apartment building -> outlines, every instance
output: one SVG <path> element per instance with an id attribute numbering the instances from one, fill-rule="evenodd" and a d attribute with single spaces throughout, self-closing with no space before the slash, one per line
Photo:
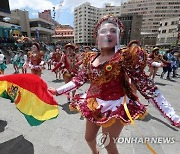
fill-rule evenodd
<path id="1" fill-rule="evenodd" d="M 117 16 L 121 16 L 121 11 L 120 13 L 121 6 L 111 6 L 111 4 L 110 3 L 106 3 L 104 8 L 99 8 L 99 14 L 98 15 L 99 19 L 103 17 L 104 16 L 109 14 L 110 15 Z"/>
<path id="2" fill-rule="evenodd" d="M 79 6 L 74 9 L 74 42 L 80 44 L 92 44 L 94 43 L 93 36 L 93 31 L 94 27 L 98 20 L 98 16 L 99 12 L 98 8 L 91 6 L 90 3 L 86 2 Z"/>
<path id="3" fill-rule="evenodd" d="M 94 45 L 95 43 L 94 36 L 93 38 L 94 28 L 98 21 L 102 16 L 110 14 L 111 15 L 120 16 L 120 6 L 112 6 L 109 4 L 105 4 L 105 7 L 103 8 L 99 8 L 92 6 L 91 5 L 89 2 L 86 2 L 79 6 L 74 9 L 74 42 L 79 44 L 90 45 Z"/>
<path id="4" fill-rule="evenodd" d="M 121 44 L 126 45 L 132 40 L 140 40 L 141 38 L 141 34 L 140 36 L 141 32 L 142 20 L 142 16 L 140 15 L 120 15 L 122 16 L 118 16 L 118 17 L 123 24 L 125 28 L 125 30 L 123 36 L 121 40 Z"/>
<path id="5" fill-rule="evenodd" d="M 157 37 L 157 40 L 156 45 L 163 46 L 175 46 L 179 44 L 180 44 L 180 39 L 179 41 L 180 35 L 179 37 L 180 33 L 180 17 L 176 17 L 174 18 L 170 18 L 162 20 L 161 20 L 159 29 L 159 33 Z"/>
<path id="6" fill-rule="evenodd" d="M 141 32 L 142 36 L 143 34 L 142 39 L 147 40 L 149 39 L 150 40 L 145 42 L 148 44 L 155 44 L 156 42 L 156 38 L 158 34 L 160 23 L 161 20 L 168 18 L 176 17 L 180 16 L 180 0 L 130 0 L 126 3 L 123 3 L 121 9 L 121 14 L 138 14 L 143 16 L 142 27 Z"/>

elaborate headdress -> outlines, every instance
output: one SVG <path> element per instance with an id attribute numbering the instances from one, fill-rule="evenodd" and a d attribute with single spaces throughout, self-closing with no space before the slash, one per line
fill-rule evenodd
<path id="1" fill-rule="evenodd" d="M 154 47 L 156 48 L 153 48 L 152 52 L 154 52 L 160 49 L 158 47 Z"/>
<path id="2" fill-rule="evenodd" d="M 39 43 L 35 42 L 31 45 L 35 45 L 37 47 L 38 51 L 40 51 L 40 47 Z"/>
<path id="3" fill-rule="evenodd" d="M 91 47 L 89 46 L 84 46 L 85 50 L 87 48 L 91 49 Z"/>
<path id="4" fill-rule="evenodd" d="M 56 48 L 57 49 L 61 50 L 61 48 L 58 44 L 54 49 L 56 52 Z"/>
<path id="5" fill-rule="evenodd" d="M 120 20 L 116 17 L 111 15 L 107 15 L 102 18 L 101 19 L 98 23 L 96 27 L 95 26 L 94 36 L 97 37 L 102 24 L 111 23 L 116 26 L 117 42 L 117 44 L 115 46 L 115 52 L 117 52 L 119 50 L 120 46 L 120 44 L 121 40 L 120 40 L 123 34 L 124 30 L 124 26 Z M 102 46 L 102 45 L 98 40 L 98 49 L 101 50 Z M 103 47 L 105 45 L 104 43 Z"/>
<path id="6" fill-rule="evenodd" d="M 98 29 L 100 28 L 101 24 L 105 22 L 105 21 L 109 21 L 117 24 L 117 26 L 120 30 L 121 37 L 123 34 L 124 30 L 124 26 L 120 20 L 116 17 L 111 15 L 107 15 L 102 18 L 101 19 L 97 24 L 95 28 L 94 35 L 96 37 L 97 37 Z"/>
<path id="7" fill-rule="evenodd" d="M 140 41 L 136 40 L 132 40 L 128 43 L 128 47 L 129 47 L 133 44 L 138 44 L 136 45 L 140 46 Z"/>
<path id="8" fill-rule="evenodd" d="M 75 50 L 75 46 L 73 44 L 69 43 L 65 45 L 64 48 L 67 49 L 69 47 L 73 49 L 74 50 Z"/>

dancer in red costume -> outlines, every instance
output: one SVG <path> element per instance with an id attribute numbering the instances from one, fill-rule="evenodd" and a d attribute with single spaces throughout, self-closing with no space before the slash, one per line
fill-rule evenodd
<path id="1" fill-rule="evenodd" d="M 31 48 L 31 52 L 28 54 L 29 56 L 30 61 L 29 66 L 31 69 L 31 73 L 34 74 L 35 74 L 41 77 L 42 69 L 44 69 L 44 52 L 42 51 L 40 51 L 40 45 L 36 42 L 34 43 L 33 44 Z"/>
<path id="2" fill-rule="evenodd" d="M 63 50 L 62 52 L 60 46 L 56 46 L 54 50 L 54 52 L 51 59 L 51 63 L 54 65 L 55 68 L 57 64 L 62 61 L 62 59 L 64 55 Z M 54 71 L 56 75 L 56 79 L 58 79 L 58 72 L 59 74 L 59 80 L 61 75 L 61 74 L 59 70 L 60 69 L 58 69 Z"/>
<path id="3" fill-rule="evenodd" d="M 163 67 L 170 64 L 169 62 L 163 59 L 162 55 L 159 54 L 159 49 L 160 48 L 156 47 L 152 50 L 152 53 L 150 54 L 148 59 L 149 63 L 150 74 L 149 75 L 150 79 L 152 76 L 153 81 L 155 77 L 158 69 L 159 67 Z"/>
<path id="4" fill-rule="evenodd" d="M 67 83 L 70 81 L 71 81 L 72 77 L 75 77 L 73 76 L 77 75 L 79 65 L 77 64 L 76 55 L 74 49 L 75 51 L 75 46 L 70 43 L 66 44 L 64 48 L 65 48 L 65 53 L 61 59 L 61 60 L 52 71 L 55 72 L 58 68 L 63 76 L 64 82 Z M 75 94 L 75 90 L 73 91 L 72 92 L 72 98 L 73 98 Z M 68 103 L 70 103 L 70 97 L 68 97 Z"/>
<path id="5" fill-rule="evenodd" d="M 86 129 L 85 138 L 93 154 L 97 154 L 98 152 L 96 145 L 96 137 L 101 125 L 103 134 L 108 132 L 111 142 L 105 147 L 108 153 L 119 154 L 116 145 L 113 141 L 113 138 L 119 137 L 121 131 L 125 125 L 130 123 L 130 116 L 133 120 L 146 114 L 146 109 L 132 90 L 128 81 L 130 77 L 133 83 L 135 83 L 138 90 L 150 103 L 155 104 L 159 110 L 163 112 L 167 119 L 171 121 L 173 125 L 179 126 L 180 122 L 180 117 L 176 115 L 174 110 L 163 96 L 157 87 L 149 77 L 145 74 L 144 69 L 147 61 L 146 52 L 138 46 L 134 46 L 124 49 L 119 49 L 119 44 L 124 28 L 121 22 L 116 18 L 112 16 L 106 16 L 100 20 L 95 30 L 95 34 L 100 52 L 101 53 L 96 53 L 90 52 L 85 55 L 83 62 L 83 67 L 77 76 L 73 77 L 71 81 L 58 89 L 49 88 L 50 92 L 55 95 L 59 95 L 67 93 L 80 87 L 89 79 L 91 83 L 87 93 L 80 95 L 75 95 L 74 100 L 70 105 L 72 109 L 76 109 L 87 119 L 86 124 Z"/>

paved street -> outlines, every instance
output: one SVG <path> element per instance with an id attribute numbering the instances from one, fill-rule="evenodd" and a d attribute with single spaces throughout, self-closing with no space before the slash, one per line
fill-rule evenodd
<path id="1" fill-rule="evenodd" d="M 0 154 L 91 154 L 91 153 L 86 143 L 84 138 L 85 126 L 85 120 L 81 118 L 80 114 L 74 112 L 70 112 L 66 103 L 66 96 L 57 96 L 56 99 L 59 105 L 60 115 L 55 119 L 44 122 L 43 124 L 37 127 L 31 127 L 26 121 L 22 114 L 16 109 L 14 104 L 11 104 L 10 101 L 2 98 L 0 98 Z M 167 137 L 172 138 L 176 141 L 173 143 L 163 143 L 161 144 L 157 143 L 151 144 L 158 154 L 174 154 L 180 152 L 180 135 L 179 130 L 171 126 L 160 114 L 152 105 L 148 105 L 148 110 L 150 114 L 142 121 L 140 120 L 136 120 L 136 125 L 142 134 L 139 133 L 137 131 L 132 125 L 124 127 L 120 137 L 135 137 L 139 138 L 144 136 L 149 138 L 156 137 L 163 138 Z M 172 81 L 162 79 L 158 76 L 156 76 L 155 81 L 167 100 L 168 100 L 175 109 L 179 116 L 180 114 L 180 103 L 179 99 L 180 91 L 180 78 L 177 78 Z M 121 154 L 140 154 L 138 153 L 146 154 L 150 153 L 145 144 L 139 143 L 129 144 L 131 143 L 118 143 L 118 149 Z M 58 87 L 64 84 L 64 82 L 55 80 L 55 75 L 51 72 L 48 69 L 43 72 L 42 78 L 47 82 L 48 86 L 54 87 Z M 8 69 L 6 69 L 6 73 L 10 74 L 14 72 L 12 65 L 8 65 Z M 82 92 L 86 90 L 90 85 L 86 84 L 77 91 Z M 105 149 L 100 149 L 100 154 L 104 154 L 106 153 Z M 141 99 L 144 104 L 148 103 L 140 96 Z M 160 69 L 159 73 L 162 71 Z M 180 70 L 178 73 L 180 74 Z"/>

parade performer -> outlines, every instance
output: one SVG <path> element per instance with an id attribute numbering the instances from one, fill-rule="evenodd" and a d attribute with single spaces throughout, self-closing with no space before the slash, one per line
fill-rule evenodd
<path id="1" fill-rule="evenodd" d="M 137 40 L 132 40 L 128 43 L 127 47 L 128 45 L 128 49 L 129 48 L 133 46 L 137 46 L 136 47 L 140 48 L 140 42 Z M 134 93 L 137 93 L 137 89 L 135 84 L 132 82 L 131 78 L 129 78 L 129 82 L 131 85 L 131 87 Z M 147 56 L 147 53 L 143 53 L 146 54 Z M 140 50 L 142 50 L 141 48 Z"/>
<path id="2" fill-rule="evenodd" d="M 128 48 L 115 51 L 118 47 L 124 28 L 123 24 L 116 18 L 112 16 L 106 16 L 101 19 L 96 28 L 96 39 L 100 53 L 87 53 L 83 60 L 84 68 L 68 83 L 57 89 L 49 88 L 50 92 L 55 95 L 59 95 L 67 93 L 80 87 L 89 79 L 90 81 L 90 87 L 86 93 L 81 95 L 75 95 L 74 100 L 70 105 L 72 109 L 77 109 L 87 119 L 86 124 L 86 129 L 85 138 L 93 154 L 97 154 L 98 152 L 96 146 L 96 137 L 99 129 L 102 125 L 102 131 L 108 133 L 112 141 L 105 147 L 108 153 L 118 154 L 118 151 L 116 146 L 112 139 L 118 137 L 124 125 L 129 124 L 133 120 L 146 114 L 146 108 L 140 102 L 137 96 L 134 94 L 128 81 L 130 77 L 132 81 L 136 86 L 138 90 L 150 103 L 155 104 L 155 106 L 165 114 L 167 119 L 170 120 L 173 125 L 178 126 L 180 125 L 180 117 L 176 115 L 174 110 L 163 96 L 157 87 L 149 77 L 145 74 L 144 70 L 147 60 L 146 54 L 144 50 L 137 46 L 132 46 Z"/>
<path id="3" fill-rule="evenodd" d="M 21 69 L 23 74 L 25 73 L 24 67 L 23 67 L 26 60 L 22 50 L 20 52 L 19 58 L 18 69 Z"/>
<path id="4" fill-rule="evenodd" d="M 57 64 L 62 61 L 62 58 L 64 54 L 61 50 L 60 46 L 56 46 L 54 50 L 54 52 L 51 58 L 51 64 L 55 65 L 54 66 L 55 68 Z M 58 79 L 58 72 L 59 74 L 59 78 L 60 80 L 61 72 L 58 70 L 60 69 L 58 69 L 54 71 L 56 75 L 56 79 Z"/>
<path id="5" fill-rule="evenodd" d="M 84 46 L 84 49 L 82 54 L 82 58 L 84 58 L 86 54 L 86 53 L 91 52 L 92 52 L 91 49 L 91 47 L 89 46 Z"/>
<path id="6" fill-rule="evenodd" d="M 0 51 L 0 74 L 4 74 L 4 71 L 7 67 L 5 63 L 4 62 L 5 57 L 3 53 Z"/>
<path id="7" fill-rule="evenodd" d="M 29 60 L 30 56 L 27 55 L 29 54 L 28 51 L 26 55 L 25 53 L 23 56 L 24 61 L 23 68 L 23 74 L 26 74 L 27 72 L 28 66 L 29 68 L 29 64 L 30 58 Z"/>
<path id="8" fill-rule="evenodd" d="M 155 77 L 158 69 L 159 67 L 163 67 L 169 65 L 169 62 L 163 59 L 162 55 L 159 54 L 159 49 L 160 48 L 156 47 L 152 50 L 152 53 L 150 54 L 148 59 L 150 72 L 149 77 L 151 78 L 152 76 L 153 81 Z"/>
<path id="9" fill-rule="evenodd" d="M 29 56 L 30 61 L 29 66 L 31 69 L 31 73 L 34 74 L 35 74 L 41 77 L 41 73 L 44 68 L 44 52 L 42 51 L 40 51 L 40 45 L 36 42 L 34 43 L 33 44 L 31 48 L 31 53 L 29 53 L 30 57 Z"/>
<path id="10" fill-rule="evenodd" d="M 79 51 L 79 47 L 77 46 L 75 46 L 75 63 L 78 68 L 76 69 L 80 69 L 81 67 L 82 62 L 83 64 L 83 59 L 84 53 Z"/>
<path id="11" fill-rule="evenodd" d="M 18 62 L 19 64 L 19 58 L 20 60 L 19 56 L 19 52 L 13 52 L 12 62 L 14 70 L 15 70 L 14 74 L 19 73 Z"/>
<path id="12" fill-rule="evenodd" d="M 66 44 L 64 48 L 65 48 L 65 54 L 63 56 L 61 60 L 52 71 L 54 72 L 55 71 L 58 69 L 60 69 L 60 71 L 63 76 L 64 82 L 67 83 L 70 81 L 71 81 L 72 77 L 75 77 L 73 76 L 77 75 L 79 64 L 78 64 L 76 59 L 76 55 L 74 51 L 75 50 L 75 46 L 70 43 Z M 74 97 L 75 93 L 75 91 L 72 91 L 72 97 Z M 68 103 L 70 103 L 70 99 L 68 96 Z"/>
<path id="13" fill-rule="evenodd" d="M 45 61 L 48 66 L 47 65 L 49 71 L 50 69 L 51 71 L 51 58 L 52 58 L 49 51 L 45 53 Z"/>
<path id="14" fill-rule="evenodd" d="M 91 47 L 89 46 L 85 46 L 84 49 L 85 49 L 84 52 L 90 52 L 91 51 Z"/>

